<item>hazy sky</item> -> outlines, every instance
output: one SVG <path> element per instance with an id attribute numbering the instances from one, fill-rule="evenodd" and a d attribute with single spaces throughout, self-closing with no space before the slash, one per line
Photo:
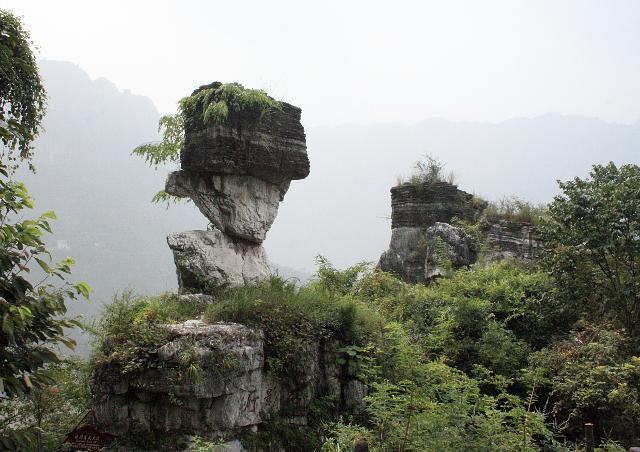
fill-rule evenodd
<path id="1" fill-rule="evenodd" d="M 0 6 L 22 15 L 43 58 L 74 61 L 93 77 L 106 77 L 119 87 L 152 98 L 162 113 L 173 111 L 177 100 L 197 86 L 215 80 L 241 82 L 247 86 L 267 89 L 271 94 L 303 107 L 303 122 L 308 126 L 391 121 L 410 123 L 436 116 L 457 120 L 498 121 L 517 116 L 536 116 L 550 111 L 599 117 L 611 121 L 630 123 L 640 119 L 640 0 L 460 1 L 289 1 L 64 1 L 0 0 Z"/>

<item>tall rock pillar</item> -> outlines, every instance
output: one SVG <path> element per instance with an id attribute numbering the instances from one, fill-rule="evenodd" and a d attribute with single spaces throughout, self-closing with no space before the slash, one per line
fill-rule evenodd
<path id="1" fill-rule="evenodd" d="M 310 170 L 304 129 L 300 121 L 302 109 L 280 101 L 279 107 L 261 115 L 251 111 L 229 111 L 225 121 L 208 123 L 197 119 L 185 121 L 185 137 L 180 156 L 181 170 L 169 175 L 164 191 L 175 196 L 190 198 L 202 213 L 211 222 L 212 228 L 206 231 L 189 231 L 171 234 L 166 239 L 173 252 L 181 291 L 200 291 L 209 287 L 234 286 L 256 283 L 270 273 L 266 253 L 261 245 L 277 214 L 279 203 L 283 200 L 291 181 L 306 178 Z M 220 87 L 220 82 L 198 88 L 192 95 L 197 95 L 200 91 Z"/>

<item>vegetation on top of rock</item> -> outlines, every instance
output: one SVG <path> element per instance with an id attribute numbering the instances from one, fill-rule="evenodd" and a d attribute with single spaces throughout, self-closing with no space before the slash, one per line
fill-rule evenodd
<path id="1" fill-rule="evenodd" d="M 286 382 L 295 382 L 297 377 L 308 365 L 306 359 L 311 359 L 312 347 L 320 341 L 338 341 L 345 346 L 363 347 L 372 342 L 376 342 L 382 333 L 384 319 L 371 307 L 349 294 L 352 275 L 361 273 L 365 268 L 358 266 L 345 270 L 346 276 L 341 278 L 343 284 L 338 285 L 336 279 L 328 278 L 325 272 L 315 281 L 301 287 L 275 276 L 255 286 L 227 289 L 216 295 L 216 302 L 208 307 L 204 315 L 205 319 L 212 322 L 221 321 L 236 322 L 263 330 L 265 335 L 265 357 L 268 370 L 278 375 Z M 324 261 L 325 271 L 329 264 Z"/>
<path id="2" fill-rule="evenodd" d="M 176 294 L 167 293 L 152 297 L 136 295 L 131 291 L 127 291 L 114 297 L 111 303 L 105 306 L 105 310 L 95 329 L 94 362 L 113 361 L 125 363 L 124 372 L 134 372 L 147 366 L 154 356 L 157 349 L 167 341 L 169 336 L 168 332 L 162 325 L 199 317 L 205 308 L 201 305 L 181 302 Z"/>
<path id="3" fill-rule="evenodd" d="M 520 199 L 516 197 L 504 197 L 496 202 L 489 202 L 482 214 L 482 218 L 490 223 L 495 223 L 503 220 L 516 222 L 527 223 L 534 225 L 538 224 L 547 212 L 547 206 L 542 204 L 537 205 Z"/>
<path id="4" fill-rule="evenodd" d="M 425 154 L 423 158 L 415 163 L 414 168 L 414 172 L 406 178 L 402 176 L 399 176 L 397 181 L 398 185 L 403 185 L 407 184 L 419 186 L 425 184 L 431 184 L 439 182 L 445 182 L 452 185 L 455 184 L 456 178 L 454 173 L 452 172 L 445 174 L 444 170 L 445 166 L 439 159 L 428 154 Z"/>
<path id="5" fill-rule="evenodd" d="M 257 89 L 249 89 L 238 83 L 224 83 L 215 82 L 210 85 L 201 88 L 192 95 L 180 100 L 180 113 L 183 117 L 186 126 L 194 125 L 221 124 L 228 120 L 229 112 L 253 114 L 258 121 L 266 115 L 273 111 L 282 109 L 280 102 L 276 101 L 267 95 L 265 91 Z"/>

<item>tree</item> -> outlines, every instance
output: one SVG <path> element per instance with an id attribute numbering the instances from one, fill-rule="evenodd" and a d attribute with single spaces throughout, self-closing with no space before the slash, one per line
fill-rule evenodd
<path id="1" fill-rule="evenodd" d="M 576 178 L 566 182 L 558 182 L 562 191 L 549 206 L 548 215 L 541 221 L 540 230 L 545 246 L 543 262 L 554 275 L 562 297 L 568 302 L 579 301 L 592 317 L 608 316 L 620 322 L 629 335 L 638 337 L 640 332 L 640 168 L 636 165 L 625 165 L 618 167 L 612 162 L 606 165 L 595 165 L 587 179 Z"/>
<path id="2" fill-rule="evenodd" d="M 39 74 L 29 34 L 22 26 L 20 19 L 8 11 L 0 9 L 0 137 L 2 144 L 2 159 L 8 167 L 16 168 L 18 160 L 28 160 L 31 156 L 32 149 L 31 144 L 39 132 L 40 124 L 45 112 L 46 102 L 46 93 Z"/>
<path id="3" fill-rule="evenodd" d="M 14 180 L 15 171 L 21 162 L 27 162 L 31 168 L 32 143 L 38 134 L 45 109 L 46 94 L 39 75 L 28 34 L 22 27 L 20 20 L 8 11 L 0 10 L 0 138 L 3 142 L 0 164 L 0 403 L 9 403 L 52 381 L 46 371 L 46 365 L 60 361 L 56 349 L 59 345 L 74 346 L 74 342 L 65 335 L 64 329 L 79 326 L 78 321 L 65 319 L 66 299 L 89 295 L 90 287 L 85 283 L 71 284 L 64 279 L 70 273 L 73 260 L 68 258 L 54 265 L 42 239 L 45 233 L 51 233 L 50 220 L 55 219 L 54 212 L 47 212 L 35 219 L 21 219 L 24 211 L 33 208 L 34 204 L 24 184 Z M 30 443 L 30 432 L 3 429 L 12 421 L 3 417 L 0 421 L 0 446 L 3 450 L 24 449 L 34 450 Z M 43 277 L 35 283 L 27 279 L 35 265 L 43 271 Z M 57 277 L 61 282 L 55 285 L 49 282 Z"/>

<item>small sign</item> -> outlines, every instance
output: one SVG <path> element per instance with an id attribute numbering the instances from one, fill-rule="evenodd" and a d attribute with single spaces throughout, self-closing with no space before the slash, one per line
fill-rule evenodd
<path id="1" fill-rule="evenodd" d="M 73 449 L 75 451 L 99 451 L 108 445 L 114 440 L 114 436 L 101 432 L 91 425 L 85 425 L 77 428 L 68 434 L 65 440 Z"/>

